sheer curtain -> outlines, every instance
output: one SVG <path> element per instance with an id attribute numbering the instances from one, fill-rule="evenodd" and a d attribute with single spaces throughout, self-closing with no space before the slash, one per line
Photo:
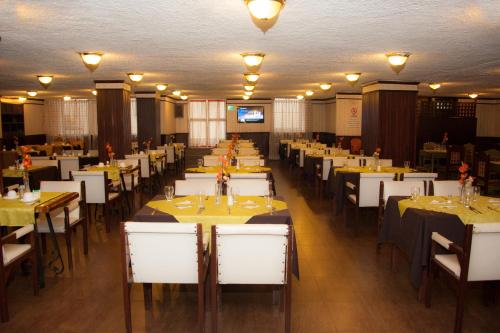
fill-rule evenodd
<path id="1" fill-rule="evenodd" d="M 225 138 L 226 132 L 226 126 L 225 121 L 226 117 L 225 104 L 224 100 L 194 100 L 189 102 L 189 146 L 197 147 L 204 146 L 214 146 L 220 139 Z"/>
<path id="2" fill-rule="evenodd" d="M 131 98 L 131 106 L 130 110 L 131 118 L 131 129 L 132 139 L 133 141 L 137 140 L 137 102 L 136 98 Z"/>
<path id="3" fill-rule="evenodd" d="M 306 104 L 304 100 L 299 100 L 295 98 L 277 98 L 274 100 L 273 111 L 273 131 L 270 136 L 270 148 L 269 159 L 279 159 L 279 141 L 282 139 L 292 139 L 308 137 L 306 134 L 310 117 L 307 115 L 306 108 Z"/>

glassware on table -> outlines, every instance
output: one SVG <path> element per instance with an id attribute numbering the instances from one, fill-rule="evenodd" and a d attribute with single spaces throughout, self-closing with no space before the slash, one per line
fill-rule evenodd
<path id="1" fill-rule="evenodd" d="M 360 156 L 364 157 L 362 156 L 366 155 L 364 154 L 364 150 L 362 148 L 360 151 Z"/>
<path id="2" fill-rule="evenodd" d="M 215 204 L 218 205 L 221 203 L 222 189 L 222 184 L 220 183 L 216 183 L 215 186 L 215 193 L 214 191 L 215 197 Z"/>
<path id="3" fill-rule="evenodd" d="M 268 195 L 265 196 L 265 198 L 266 208 L 271 209 L 272 209 L 273 199 L 273 193 L 272 189 L 270 189 Z"/>
<path id="4" fill-rule="evenodd" d="M 167 201 L 172 201 L 174 197 L 174 187 L 172 186 L 165 186 L 164 189 L 164 193 Z"/>
<path id="5" fill-rule="evenodd" d="M 473 189 L 473 201 L 477 201 L 480 197 L 480 187 L 478 186 L 474 186 Z"/>
<path id="6" fill-rule="evenodd" d="M 198 195 L 198 208 L 203 208 L 205 207 L 204 202 L 205 202 L 206 194 L 204 191 L 200 191 Z"/>
<path id="7" fill-rule="evenodd" d="M 198 160 L 197 158 L 197 167 L 199 168 L 203 167 L 203 159 L 199 158 Z"/>
<path id="8" fill-rule="evenodd" d="M 467 208 L 469 208 L 471 204 L 473 197 L 473 193 L 470 191 L 466 191 L 464 197 L 464 206 Z"/>
<path id="9" fill-rule="evenodd" d="M 450 204 L 452 203 L 452 197 L 454 197 L 450 194 L 448 194 L 447 197 L 447 203 Z"/>
<path id="10" fill-rule="evenodd" d="M 420 188 L 417 186 L 413 186 L 411 189 L 411 200 L 416 201 L 417 201 L 418 198 L 420 194 Z"/>
<path id="11" fill-rule="evenodd" d="M 404 168 L 406 169 L 410 169 L 410 161 L 404 161 Z"/>
<path id="12" fill-rule="evenodd" d="M 20 185 L 18 189 L 18 192 L 19 198 L 23 198 L 25 191 L 25 187 L 24 185 Z"/>

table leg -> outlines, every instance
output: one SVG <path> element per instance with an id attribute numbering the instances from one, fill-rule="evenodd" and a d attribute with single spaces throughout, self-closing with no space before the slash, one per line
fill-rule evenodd
<path id="1" fill-rule="evenodd" d="M 434 172 L 434 159 L 435 161 L 434 157 L 434 154 L 431 154 L 431 172 Z"/>
<path id="2" fill-rule="evenodd" d="M 37 232 L 36 233 L 36 243 L 37 259 L 38 263 L 37 267 L 38 271 L 38 277 L 40 289 L 45 287 L 45 277 L 44 273 L 45 269 L 43 264 L 42 247 L 41 234 Z M 38 216 L 38 213 L 35 217 L 36 220 Z M 36 229 L 36 224 L 35 227 Z"/>
<path id="3" fill-rule="evenodd" d="M 50 259 L 48 263 L 48 267 L 56 274 L 61 274 L 64 270 L 64 264 L 59 247 L 56 236 L 51 219 L 50 214 L 51 213 L 46 213 L 46 217 L 47 223 L 49 227 L 50 232 L 50 236 L 52 240 L 53 246 L 51 253 L 52 258 Z M 54 265 L 59 259 L 61 265 L 62 266 L 58 267 Z"/>

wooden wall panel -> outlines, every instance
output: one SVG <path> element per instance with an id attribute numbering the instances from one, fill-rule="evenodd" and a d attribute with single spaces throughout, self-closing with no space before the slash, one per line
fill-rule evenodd
<path id="1" fill-rule="evenodd" d="M 367 155 L 371 155 L 379 144 L 379 134 L 379 91 L 369 92 L 370 93 L 363 94 L 362 101 L 362 147 Z M 344 140 L 343 143 L 343 148 L 346 149 L 350 148 L 349 143 Z"/>
<path id="2" fill-rule="evenodd" d="M 160 110 L 159 99 L 155 98 L 138 98 L 136 99 L 137 103 L 137 116 L 138 142 L 141 149 L 145 148 L 141 145 L 146 139 L 152 138 L 151 150 L 152 149 L 161 144 L 161 133 Z"/>

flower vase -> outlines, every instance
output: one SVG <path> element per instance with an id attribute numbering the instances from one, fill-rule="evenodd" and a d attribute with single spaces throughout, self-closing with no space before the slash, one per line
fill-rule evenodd
<path id="1" fill-rule="evenodd" d="M 222 182 L 218 182 L 216 183 L 215 194 L 215 204 L 218 205 L 221 203 L 222 191 Z"/>

